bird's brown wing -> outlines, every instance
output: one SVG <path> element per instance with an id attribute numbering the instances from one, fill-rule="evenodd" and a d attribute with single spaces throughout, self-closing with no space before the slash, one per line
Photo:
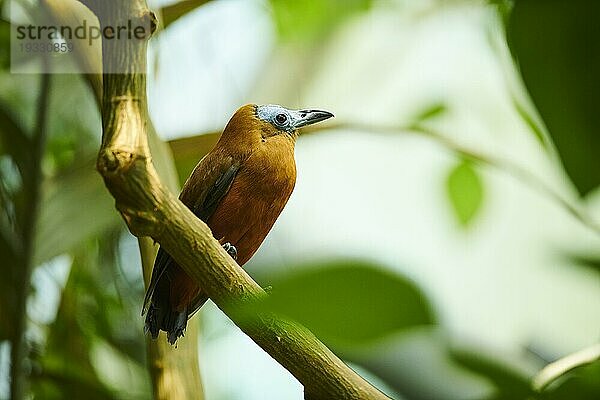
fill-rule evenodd
<path id="1" fill-rule="evenodd" d="M 185 184 L 179 199 L 197 216 L 206 223 L 211 217 L 223 197 L 227 194 L 240 167 L 241 163 L 229 158 L 222 159 L 221 163 L 213 163 L 210 156 L 206 156 L 199 164 Z M 151 280 L 144 299 L 142 315 L 146 313 L 157 285 L 163 274 L 175 260 L 161 247 L 158 252 L 154 265 Z M 206 301 L 196 297 L 192 303 L 189 315 L 190 316 Z"/>
<path id="2" fill-rule="evenodd" d="M 229 190 L 240 167 L 240 163 L 232 163 L 225 171 L 220 174 L 212 186 L 207 190 L 205 195 L 198 197 L 203 198 L 201 202 L 197 201 L 191 209 L 195 215 L 206 223 L 215 211 L 223 197 L 226 195 Z"/>

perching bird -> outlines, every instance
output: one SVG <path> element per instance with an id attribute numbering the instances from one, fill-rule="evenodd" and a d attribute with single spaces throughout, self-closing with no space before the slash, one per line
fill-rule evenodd
<path id="1" fill-rule="evenodd" d="M 210 227 L 214 236 L 242 267 L 258 249 L 286 204 L 295 186 L 296 172 L 294 149 L 298 128 L 325 120 L 334 116 L 329 112 L 317 110 L 290 110 L 277 105 L 246 105 L 237 110 L 225 128 L 217 144 L 198 164 L 186 182 L 179 197 L 185 205 Z M 160 248 L 155 261 L 150 284 L 145 296 L 143 313 L 147 312 L 144 329 L 156 339 L 160 330 L 166 331 L 169 343 L 173 344 L 184 333 L 188 319 L 208 300 L 198 284 L 185 273 L 164 249 Z"/>

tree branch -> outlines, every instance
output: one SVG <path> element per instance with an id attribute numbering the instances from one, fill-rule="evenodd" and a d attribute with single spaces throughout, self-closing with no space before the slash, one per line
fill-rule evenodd
<path id="1" fill-rule="evenodd" d="M 151 161 L 146 132 L 146 76 L 142 71 L 146 70 L 146 41 L 129 42 L 119 45 L 104 40 L 103 47 L 104 71 L 122 71 L 117 74 L 104 74 L 103 123 L 103 139 L 96 166 L 116 201 L 116 206 L 134 235 L 153 237 L 169 252 L 190 277 L 200 283 L 207 294 L 233 321 L 261 347 L 294 375 L 305 386 L 305 397 L 312 399 L 385 399 L 388 398 L 349 368 L 311 333 L 305 328 L 267 313 L 250 318 L 239 316 L 236 312 L 240 306 L 263 298 L 267 294 L 229 256 L 213 237 L 210 229 L 162 185 Z M 104 0 L 103 6 L 97 9 L 101 27 L 119 22 L 153 17 L 146 7 L 145 0 L 135 0 L 124 2 Z"/>
<path id="2" fill-rule="evenodd" d="M 532 380 L 532 386 L 535 392 L 541 392 L 553 382 L 560 377 L 576 368 L 584 366 L 600 360 L 600 343 L 594 345 L 564 357 L 554 362 L 549 364 L 540 371 Z"/>

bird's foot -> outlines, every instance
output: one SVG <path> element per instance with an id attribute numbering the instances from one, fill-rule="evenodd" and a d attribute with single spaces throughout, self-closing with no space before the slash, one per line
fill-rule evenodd
<path id="1" fill-rule="evenodd" d="M 237 260 L 237 249 L 230 243 L 228 242 L 222 245 L 222 246 L 229 255 L 235 260 Z"/>

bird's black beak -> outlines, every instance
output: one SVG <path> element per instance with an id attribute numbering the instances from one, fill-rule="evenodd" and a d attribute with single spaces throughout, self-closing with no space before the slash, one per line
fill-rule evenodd
<path id="1" fill-rule="evenodd" d="M 326 111 L 318 110 L 310 110 L 300 110 L 294 111 L 293 116 L 293 123 L 294 129 L 317 123 L 325 120 L 335 116 L 331 113 Z"/>

